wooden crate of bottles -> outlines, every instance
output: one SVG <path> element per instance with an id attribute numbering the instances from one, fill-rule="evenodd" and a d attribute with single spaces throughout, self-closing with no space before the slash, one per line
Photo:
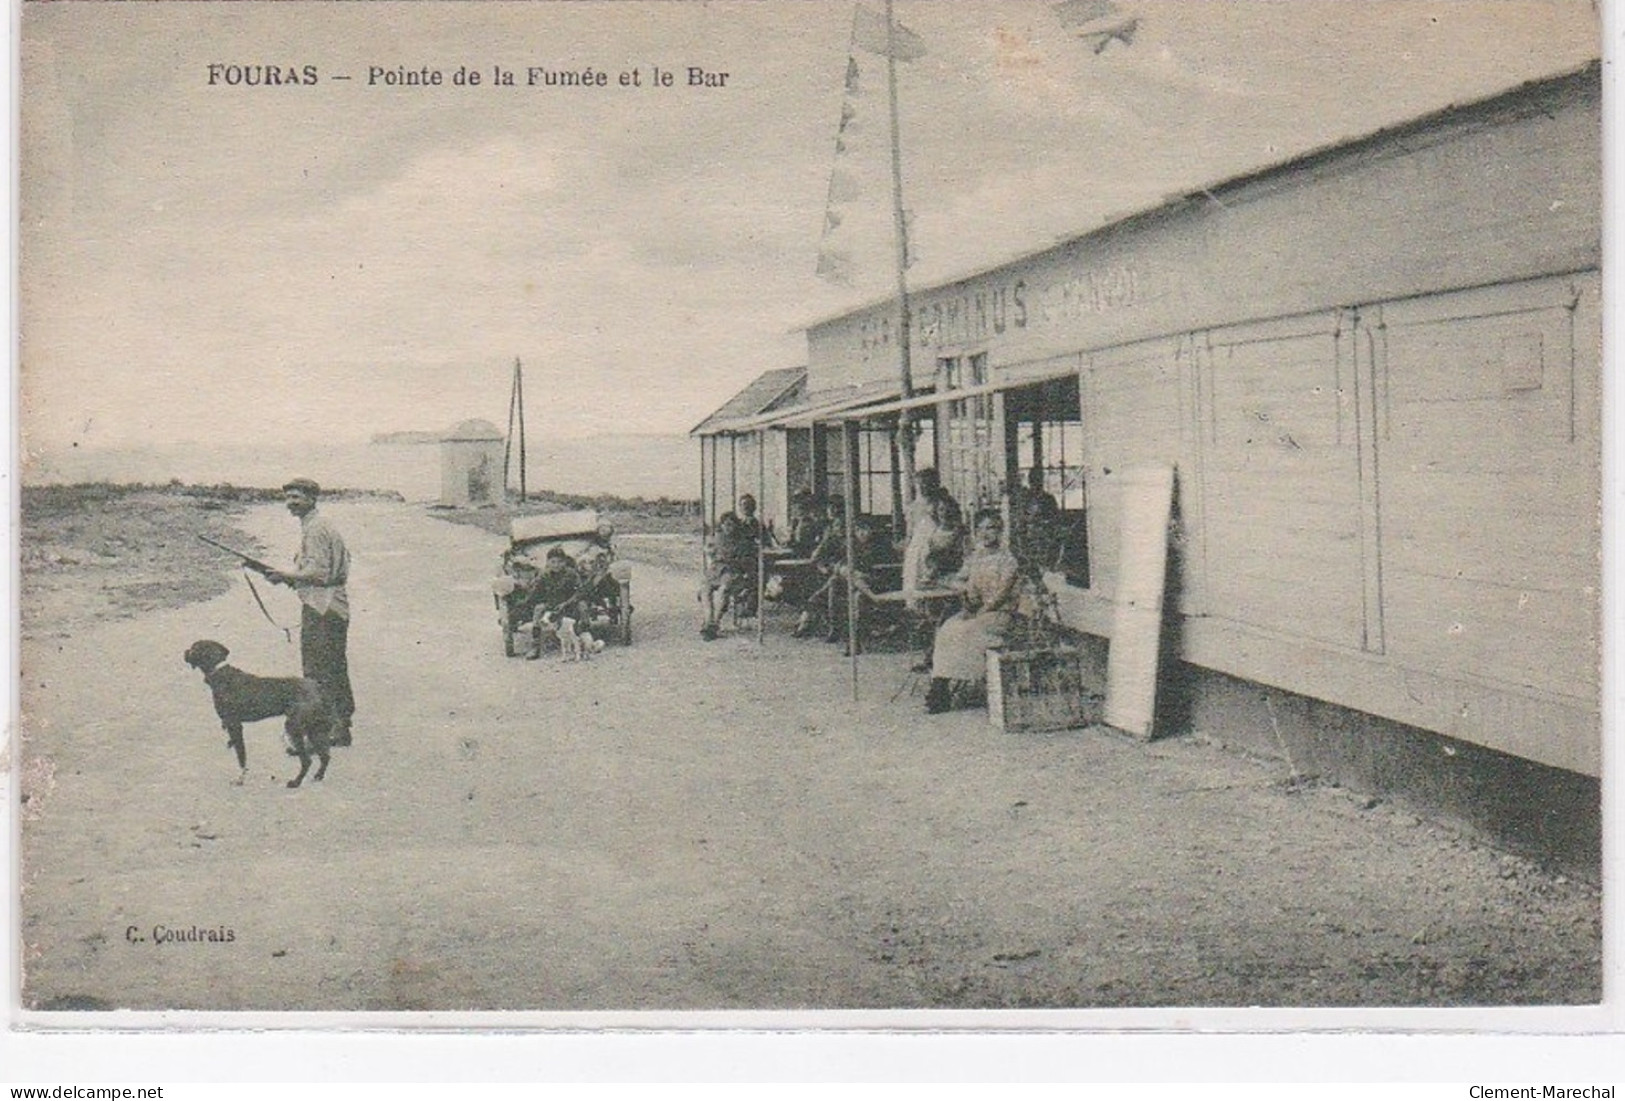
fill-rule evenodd
<path id="1" fill-rule="evenodd" d="M 991 725 L 1007 731 L 1053 731 L 1085 727 L 1101 722 L 1104 698 L 1086 676 L 1082 656 L 1074 646 L 1057 646 L 1038 649 L 988 650 L 987 702 Z"/>

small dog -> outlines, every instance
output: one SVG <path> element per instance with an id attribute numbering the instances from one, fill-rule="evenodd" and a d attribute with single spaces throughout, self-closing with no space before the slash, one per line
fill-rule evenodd
<path id="1" fill-rule="evenodd" d="M 594 638 L 590 632 L 578 630 L 577 621 L 570 616 L 560 616 L 551 611 L 543 614 L 542 622 L 551 629 L 559 642 L 561 659 L 567 661 L 586 661 L 604 648 L 604 642 Z"/>
<path id="2" fill-rule="evenodd" d="M 241 786 L 248 770 L 243 724 L 275 717 L 285 717 L 285 733 L 289 754 L 299 757 L 301 766 L 298 775 L 287 783 L 287 788 L 299 788 L 310 768 L 312 754 L 320 761 L 313 780 L 322 781 L 329 763 L 329 748 L 337 719 L 318 682 L 305 678 L 268 678 L 251 675 L 225 663 L 230 650 L 214 640 L 199 640 L 186 650 L 183 661 L 202 672 L 212 692 L 214 705 L 241 770 L 234 783 Z"/>

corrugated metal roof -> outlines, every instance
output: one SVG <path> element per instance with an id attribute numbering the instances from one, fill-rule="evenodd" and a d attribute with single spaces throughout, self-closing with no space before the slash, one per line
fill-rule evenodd
<path id="1" fill-rule="evenodd" d="M 691 436 L 709 435 L 724 430 L 728 423 L 755 417 L 768 412 L 796 398 L 804 391 L 807 372 L 805 366 L 766 371 L 690 431 Z"/>
<path id="2" fill-rule="evenodd" d="M 771 427 L 806 427 L 816 422 L 833 418 L 838 414 L 894 399 L 898 392 L 898 384 L 892 381 L 878 380 L 866 384 L 822 390 L 811 394 L 801 391 L 792 400 L 777 404 L 765 412 L 727 420 L 717 420 L 706 434 L 745 433 Z"/>

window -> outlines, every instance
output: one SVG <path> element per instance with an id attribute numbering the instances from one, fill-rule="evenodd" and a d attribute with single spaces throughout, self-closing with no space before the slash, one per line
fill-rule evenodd
<path id="1" fill-rule="evenodd" d="M 858 511 L 864 515 L 890 517 L 893 510 L 893 479 L 892 430 L 888 425 L 860 425 L 857 435 L 857 475 Z M 825 428 L 825 491 L 828 496 L 844 499 L 845 487 L 846 454 L 841 426 L 836 425 Z"/>
<path id="2" fill-rule="evenodd" d="M 1089 580 L 1084 442 L 1077 377 L 1071 377 L 1007 391 L 1005 402 L 1007 433 L 1007 464 L 1012 473 L 1010 483 L 1012 490 L 1030 486 L 1033 470 L 1042 471 L 1042 489 L 1054 499 L 1060 510 L 1055 531 L 1048 533 L 1043 552 L 1046 567 L 1061 570 L 1071 584 L 1087 588 Z"/>
<path id="3" fill-rule="evenodd" d="M 980 505 L 998 502 L 1001 489 L 997 466 L 995 427 L 996 409 L 994 395 L 979 394 L 968 397 L 948 400 L 938 405 L 945 415 L 940 440 L 939 469 L 943 483 L 968 513 Z M 947 357 L 937 360 L 938 394 L 951 395 L 952 391 L 984 385 L 989 379 L 986 353 L 960 357 Z"/>
<path id="4" fill-rule="evenodd" d="M 1083 443 L 1082 421 L 1020 422 L 1017 426 L 1018 482 L 1028 486 L 1031 471 L 1036 464 L 1043 472 L 1043 486 L 1057 501 L 1063 510 L 1082 510 L 1085 506 Z"/>

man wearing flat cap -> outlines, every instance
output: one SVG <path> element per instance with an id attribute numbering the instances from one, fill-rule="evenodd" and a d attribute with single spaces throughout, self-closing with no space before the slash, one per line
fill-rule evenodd
<path id="1" fill-rule="evenodd" d="M 302 604 L 300 638 L 303 675 L 321 683 L 341 722 L 332 742 L 336 745 L 350 745 L 354 701 L 347 668 L 347 637 L 350 615 L 346 587 L 351 561 L 342 536 L 326 517 L 318 513 L 319 484 L 308 478 L 295 478 L 283 486 L 286 508 L 301 521 L 302 536 L 300 549 L 291 572 L 273 571 L 266 576 L 271 582 L 292 587 Z"/>

